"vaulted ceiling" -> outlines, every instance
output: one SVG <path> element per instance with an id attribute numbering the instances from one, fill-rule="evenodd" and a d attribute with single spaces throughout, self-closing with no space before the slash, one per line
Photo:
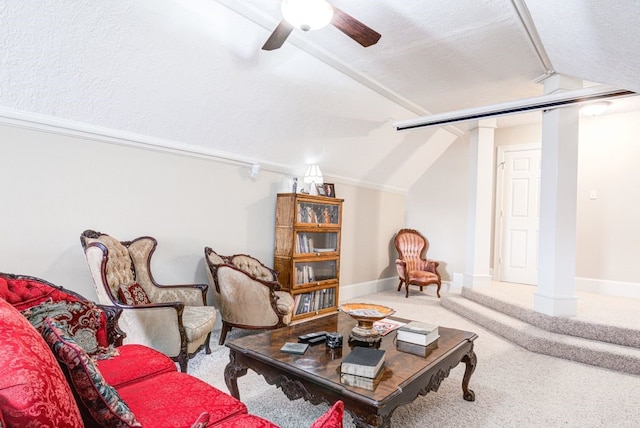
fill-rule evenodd
<path id="1" fill-rule="evenodd" d="M 377 44 L 365 49 L 332 26 L 306 33 L 296 29 L 280 49 L 266 52 L 260 49 L 280 20 L 280 0 L 175 0 L 29 2 L 9 0 L 0 3 L 0 108 L 0 117 L 22 112 L 117 131 L 125 138 L 259 164 L 264 168 L 301 175 L 307 162 L 319 162 L 326 175 L 335 180 L 398 190 L 408 190 L 457 136 L 464 135 L 465 126 L 396 132 L 393 121 L 541 95 L 543 77 L 557 73 L 640 92 L 640 2 L 633 0 L 606 2 L 591 0 L 538 1 L 534 0 L 330 0 L 335 5 L 383 35 Z M 509 126 L 526 117 L 501 120 L 500 126 Z M 638 108 L 635 96 L 621 108 Z"/>

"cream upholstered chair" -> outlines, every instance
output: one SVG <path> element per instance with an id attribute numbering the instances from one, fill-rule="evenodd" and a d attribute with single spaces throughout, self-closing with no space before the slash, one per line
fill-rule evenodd
<path id="1" fill-rule="evenodd" d="M 81 241 L 100 303 L 115 306 L 123 309 L 119 322 L 120 327 L 127 335 L 123 343 L 133 343 L 146 345 L 164 353 L 179 363 L 182 372 L 186 372 L 188 359 L 204 348 L 210 354 L 210 336 L 216 320 L 216 308 L 207 305 L 206 296 L 208 285 L 204 284 L 174 285 L 160 285 L 155 282 L 150 270 L 150 259 L 158 243 L 155 239 L 147 236 L 123 242 L 103 233 L 88 230 L 81 233 Z"/>
<path id="2" fill-rule="evenodd" d="M 420 287 L 420 291 L 423 291 L 423 287 L 432 284 L 437 285 L 437 296 L 440 297 L 441 277 L 437 269 L 439 262 L 425 258 L 425 254 L 428 248 L 428 242 L 424 236 L 419 232 L 413 229 L 401 229 L 396 235 L 394 240 L 395 246 L 399 256 L 396 262 L 396 266 L 400 281 L 398 287 L 398 291 L 400 291 L 404 282 L 406 289 L 406 293 L 405 297 L 408 297 L 409 289 L 409 285 L 416 285 Z"/>
<path id="3" fill-rule="evenodd" d="M 220 311 L 222 322 L 222 330 L 218 344 L 223 345 L 227 334 L 233 327 L 248 329 L 275 329 L 288 325 L 292 320 L 294 302 L 292 296 L 288 292 L 280 291 L 280 285 L 277 279 L 277 272 L 267 267 L 258 260 L 250 256 L 241 254 L 226 257 L 219 255 L 209 247 L 205 247 L 205 257 L 208 268 L 209 281 L 212 286 L 217 306 Z"/>

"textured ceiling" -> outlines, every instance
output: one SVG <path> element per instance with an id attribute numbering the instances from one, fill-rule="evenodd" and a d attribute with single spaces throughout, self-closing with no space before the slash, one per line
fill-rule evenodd
<path id="1" fill-rule="evenodd" d="M 306 34 L 295 30 L 281 49 L 268 52 L 259 49 L 280 20 L 279 0 L 137 0 L 38 2 L 4 0 L 0 7 L 0 108 L 26 112 L 142 135 L 210 154 L 261 163 L 263 168 L 301 174 L 307 162 L 319 162 L 330 179 L 406 191 L 467 126 L 397 132 L 391 124 L 396 120 L 542 95 L 540 80 L 548 71 L 539 51 L 547 54 L 553 71 L 597 83 L 605 83 L 640 92 L 640 50 L 636 47 L 640 36 L 640 2 L 633 0 L 608 1 L 606 8 L 597 0 L 565 0 L 561 2 L 509 0 L 335 0 L 331 2 L 382 34 L 379 44 L 364 49 L 332 26 Z M 502 126 L 537 118 L 525 115 L 498 122 Z M 538 52 L 531 40 L 539 35 Z M 524 26 L 529 12 L 532 25 Z"/>

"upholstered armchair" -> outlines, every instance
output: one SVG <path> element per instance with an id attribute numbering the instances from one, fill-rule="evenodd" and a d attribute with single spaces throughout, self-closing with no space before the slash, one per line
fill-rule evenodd
<path id="1" fill-rule="evenodd" d="M 423 287 L 432 284 L 437 285 L 437 295 L 440 299 L 441 278 L 437 269 L 439 262 L 425 258 L 425 255 L 428 248 L 428 242 L 424 236 L 419 232 L 413 229 L 402 229 L 396 233 L 394 241 L 398 256 L 396 262 L 396 266 L 399 278 L 398 292 L 402 289 L 403 282 L 407 291 L 405 297 L 408 297 L 409 289 L 409 285 L 416 285 L 420 287 L 420 291 L 423 291 Z"/>
<path id="2" fill-rule="evenodd" d="M 220 335 L 219 344 L 223 345 L 227 334 L 233 327 L 247 329 L 275 329 L 288 325 L 292 320 L 294 302 L 292 296 L 288 292 L 280 291 L 280 285 L 277 279 L 277 272 L 267 267 L 258 260 L 248 255 L 221 256 L 209 247 L 205 247 L 205 258 L 208 267 L 207 271 L 222 321 L 222 330 Z"/>
<path id="3" fill-rule="evenodd" d="M 125 344 L 130 343 L 142 344 L 160 351 L 179 363 L 182 373 L 187 371 L 188 359 L 204 348 L 210 354 L 210 336 L 214 326 L 217 313 L 215 308 L 206 304 L 207 284 L 170 285 L 159 285 L 153 278 L 150 268 L 151 257 L 157 245 L 157 240 L 147 236 L 128 241 L 121 241 L 102 233 L 88 230 L 81 233 L 81 242 L 100 304 L 115 306 L 122 309 L 118 325 L 126 333 Z"/>

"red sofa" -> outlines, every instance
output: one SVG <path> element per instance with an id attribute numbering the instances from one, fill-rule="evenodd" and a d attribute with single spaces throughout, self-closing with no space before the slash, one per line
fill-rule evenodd
<path id="1" fill-rule="evenodd" d="M 245 405 L 231 396 L 188 374 L 179 372 L 170 358 L 148 347 L 132 344 L 122 345 L 123 336 L 117 327 L 118 308 L 97 305 L 77 294 L 38 278 L 0 273 L 0 427 L 94 427 L 98 426 L 137 427 L 277 427 L 273 423 L 248 413 Z M 313 424 L 313 428 L 342 426 L 343 404 L 339 402 Z"/>

